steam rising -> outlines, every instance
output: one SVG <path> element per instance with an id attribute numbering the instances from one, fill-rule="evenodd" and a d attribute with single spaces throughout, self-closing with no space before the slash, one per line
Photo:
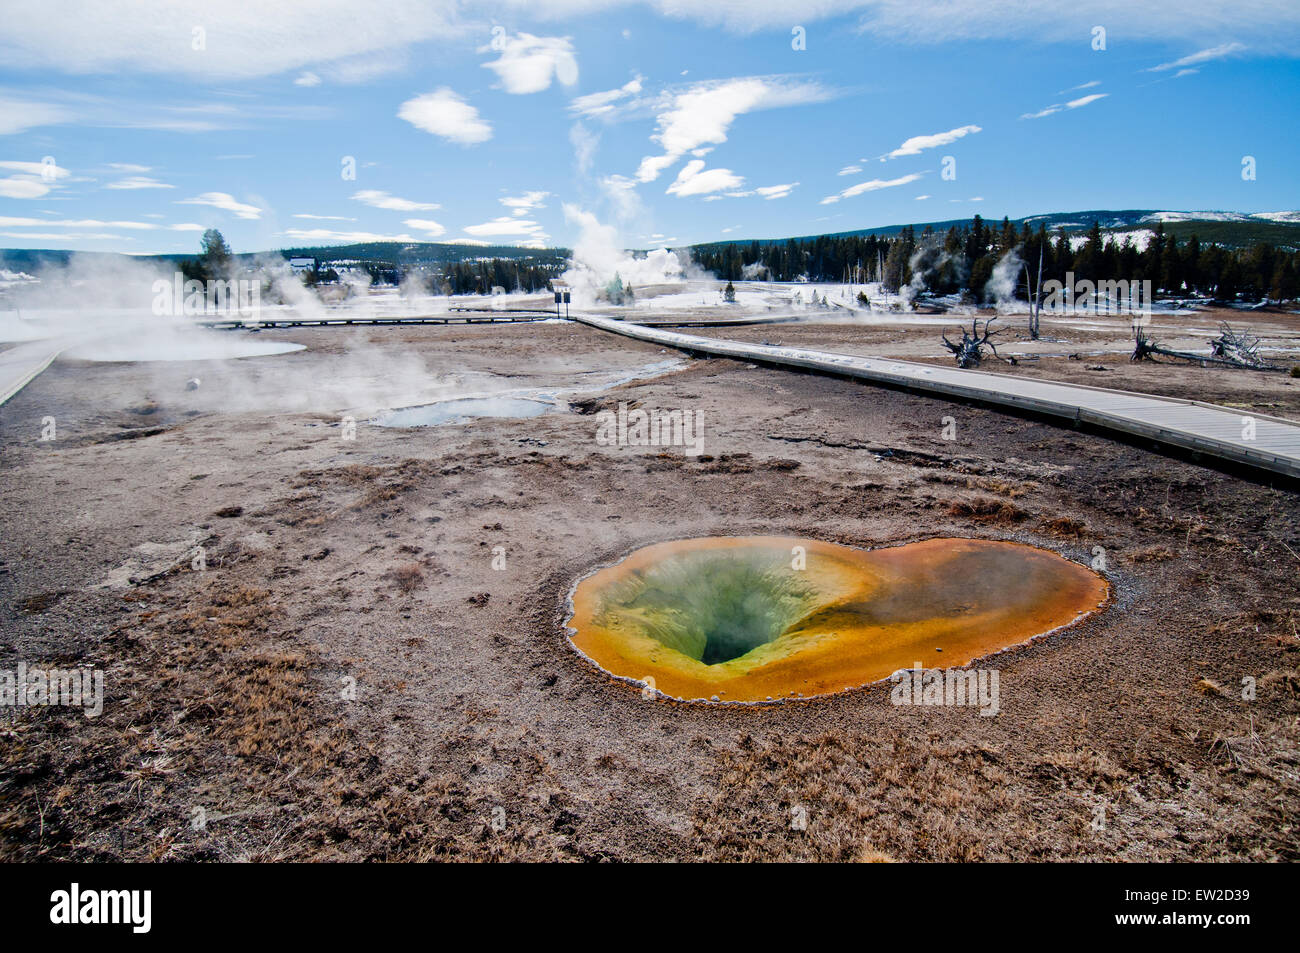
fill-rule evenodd
<path id="1" fill-rule="evenodd" d="M 433 372 L 417 354 L 378 347 L 363 329 L 329 331 L 329 352 L 300 362 L 287 352 L 303 350 L 303 345 L 274 340 L 269 332 L 212 330 L 196 326 L 192 315 L 156 313 L 156 281 L 172 285 L 177 274 L 161 262 L 137 260 L 123 256 L 73 255 L 65 266 L 51 265 L 39 270 L 32 280 L 6 280 L 7 296 L 0 305 L 0 341 L 45 339 L 62 346 L 65 359 L 150 362 L 145 395 L 166 399 L 184 393 L 186 406 L 214 411 L 367 412 L 458 396 L 466 390 L 485 390 L 485 382 L 472 375 Z M 263 283 L 262 312 L 313 317 L 331 314 L 331 308 L 301 283 L 281 257 L 269 254 L 255 261 Z M 358 316 L 376 314 L 380 302 L 363 296 L 343 305 Z M 446 308 L 433 299 L 402 301 L 398 307 L 423 313 Z M 185 382 L 196 375 L 204 381 L 201 389 L 185 393 Z M 353 288 L 365 292 L 369 279 L 350 277 Z M 216 366 L 190 367 L 189 362 L 216 362 Z M 235 360 L 276 355 L 271 361 Z M 347 285 L 332 292 L 347 295 Z"/>
<path id="2" fill-rule="evenodd" d="M 994 299 L 998 312 L 1015 310 L 1015 293 L 1017 282 L 1023 266 L 1023 262 L 1016 249 L 1011 249 L 996 265 L 985 287 L 986 295 Z"/>
<path id="3" fill-rule="evenodd" d="M 635 289 L 649 285 L 683 284 L 690 279 L 713 279 L 712 275 L 701 270 L 683 253 L 664 248 L 657 248 L 639 257 L 626 251 L 615 226 L 601 223 L 595 215 L 571 204 L 564 204 L 565 219 L 580 226 L 579 239 L 575 244 L 570 265 L 562 277 L 571 286 L 574 307 L 590 307 L 597 303 L 600 292 L 618 275 L 625 286 L 630 285 Z"/>

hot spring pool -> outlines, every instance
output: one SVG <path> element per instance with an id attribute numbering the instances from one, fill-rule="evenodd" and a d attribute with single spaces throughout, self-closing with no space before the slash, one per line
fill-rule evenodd
<path id="1" fill-rule="evenodd" d="M 555 404 L 539 399 L 515 397 L 476 397 L 449 400 L 389 411 L 377 417 L 372 422 L 379 426 L 405 428 L 434 426 L 450 423 L 458 423 L 474 418 L 486 417 L 497 418 L 527 418 L 558 410 Z"/>
<path id="2" fill-rule="evenodd" d="M 869 551 L 793 537 L 726 537 L 682 540 L 648 546 L 580 581 L 573 591 L 569 638 L 581 653 L 611 675 L 652 683 L 659 692 L 681 700 L 759 701 L 833 693 L 882 679 L 919 661 L 926 667 L 955 667 L 1073 622 L 1105 605 L 1109 589 L 1103 576 L 1051 552 L 1018 543 L 965 539 L 938 539 Z"/>

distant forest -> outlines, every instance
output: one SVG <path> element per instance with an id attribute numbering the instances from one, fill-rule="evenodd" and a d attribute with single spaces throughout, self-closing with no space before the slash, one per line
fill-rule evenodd
<path id="1" fill-rule="evenodd" d="M 562 259 L 540 263 L 526 262 L 516 259 L 493 258 L 440 264 L 396 264 L 389 262 L 362 262 L 354 266 L 366 272 L 374 285 L 399 285 L 412 280 L 422 283 L 427 291 L 437 294 L 490 294 L 493 287 L 503 287 L 507 292 L 520 291 L 530 293 L 549 290 L 549 281 L 563 273 L 568 266 L 567 261 Z"/>
<path id="2" fill-rule="evenodd" d="M 895 292 L 910 284 L 938 295 L 964 293 L 983 303 L 996 297 L 989 284 L 997 264 L 1013 251 L 1027 264 L 1036 281 L 1041 248 L 1044 280 L 1065 281 L 1067 272 L 1073 272 L 1075 280 L 1151 280 L 1154 292 L 1166 297 L 1201 296 L 1224 300 L 1293 300 L 1300 296 L 1300 251 L 1263 242 L 1235 249 L 1201 241 L 1194 233 L 1181 242 L 1158 223 L 1144 251 L 1123 243 L 1123 236 L 1105 235 L 1096 221 L 1080 247 L 1072 250 L 1069 234 L 1061 227 L 1052 236 L 1042 224 L 1035 232 L 1026 223 L 1018 232 L 1007 218 L 999 225 L 987 223 L 977 214 L 969 225 L 955 225 L 940 234 L 928 226 L 918 235 L 910 225 L 893 237 L 854 235 L 823 236 L 767 243 L 698 245 L 691 250 L 696 264 L 725 281 L 762 277 L 779 281 L 809 280 L 830 282 L 881 278 L 888 291 Z M 1026 298 L 1024 272 L 1016 265 L 1016 297 Z"/>

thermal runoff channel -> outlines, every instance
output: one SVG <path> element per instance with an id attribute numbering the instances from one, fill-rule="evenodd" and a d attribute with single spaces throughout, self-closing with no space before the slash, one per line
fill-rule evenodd
<path id="1" fill-rule="evenodd" d="M 935 539 L 870 552 L 810 539 L 782 537 L 723 537 L 672 541 L 639 549 L 620 562 L 583 579 L 574 590 L 570 630 L 574 647 L 610 674 L 643 682 L 671 697 L 685 700 L 764 701 L 828 694 L 877 681 L 918 662 L 927 667 L 954 667 L 1076 621 L 1106 604 L 1108 585 L 1099 574 L 1046 550 L 1016 543 L 968 539 Z"/>

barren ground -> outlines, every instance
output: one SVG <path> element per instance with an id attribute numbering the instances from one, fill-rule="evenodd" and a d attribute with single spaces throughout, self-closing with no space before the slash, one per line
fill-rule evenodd
<path id="1" fill-rule="evenodd" d="M 270 334 L 309 345 L 303 353 L 239 361 L 239 378 L 215 366 L 57 363 L 0 411 L 0 665 L 99 666 L 106 674 L 105 713 L 93 720 L 70 708 L 8 709 L 0 721 L 0 855 L 11 859 L 1120 860 L 1296 860 L 1300 777 L 1300 496 L 1098 437 L 994 412 L 833 379 L 714 360 L 597 393 L 570 412 L 403 431 L 359 424 L 355 441 L 342 440 L 338 413 L 286 412 L 235 397 L 293 367 L 328 376 L 343 358 L 338 330 Z M 564 634 L 566 596 L 577 578 L 647 543 L 692 535 L 797 534 L 868 548 L 946 535 L 1023 540 L 1086 563 L 1102 546 L 1115 601 L 1086 622 L 999 655 L 1002 712 L 891 706 L 887 683 L 834 697 L 755 707 L 647 700 L 573 652 Z M 578 365 L 594 372 L 630 371 L 677 356 L 576 325 L 377 329 L 368 337 L 388 355 L 512 378 L 512 386 L 552 388 Z M 1229 403 L 1300 418 L 1300 383 L 1278 375 L 1131 365 L 1120 351 L 1074 361 L 1062 355 L 1004 370 Z M 621 401 L 704 412 L 704 455 L 597 446 L 593 411 Z M 701 331 L 872 354 L 896 332 L 829 324 Z M 910 329 L 898 355 L 936 358 L 933 331 Z M 58 439 L 38 441 L 45 415 L 58 420 Z M 208 568 L 192 571 L 186 552 L 203 545 Z M 941 440 L 941 417 L 957 418 L 957 441 Z M 1088 351 L 1082 331 L 1057 353 Z M 496 546 L 505 546 L 506 570 L 491 568 Z M 1257 680 L 1254 701 L 1241 698 L 1245 677 Z"/>

